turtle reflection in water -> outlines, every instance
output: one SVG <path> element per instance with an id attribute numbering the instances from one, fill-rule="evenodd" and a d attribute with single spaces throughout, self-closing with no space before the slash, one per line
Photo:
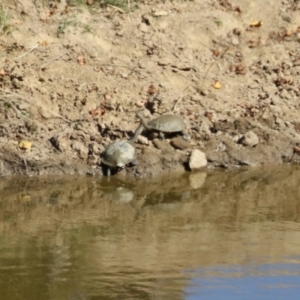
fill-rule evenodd
<path id="1" fill-rule="evenodd" d="M 125 166 L 130 163 L 136 166 L 137 162 L 136 155 L 136 150 L 134 144 L 135 141 L 144 128 L 138 127 L 135 132 L 133 137 L 129 140 L 121 140 L 114 142 L 107 147 L 104 152 L 102 156 L 102 163 L 107 166 L 107 176 L 110 176 L 111 172 L 111 168 L 121 168 L 125 167 Z"/>
<path id="2" fill-rule="evenodd" d="M 161 138 L 164 139 L 164 133 L 172 133 L 179 132 L 183 135 L 183 139 L 188 140 L 190 139 L 190 137 L 185 130 L 186 126 L 181 116 L 173 114 L 165 114 L 158 117 L 148 122 L 146 120 L 142 114 L 141 112 L 137 112 L 136 115 L 141 121 L 141 123 L 140 127 L 144 127 L 145 129 L 150 130 L 158 131 Z"/>

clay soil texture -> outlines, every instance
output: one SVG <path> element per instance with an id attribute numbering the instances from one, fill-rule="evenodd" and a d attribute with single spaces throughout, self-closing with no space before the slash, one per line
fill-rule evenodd
<path id="1" fill-rule="evenodd" d="M 0 172 L 1 176 L 20 174 L 26 175 L 77 174 L 103 175 L 101 156 L 107 145 L 119 139 L 130 139 L 140 122 L 135 111 L 142 111 L 147 121 L 168 112 L 181 115 L 185 122 L 191 139 L 186 142 L 180 134 L 167 135 L 164 140 L 152 131 L 144 131 L 135 144 L 139 163 L 135 166 L 129 166 L 117 172 L 118 176 L 154 176 L 160 173 L 188 169 L 191 152 L 196 148 L 205 153 L 209 167 L 256 166 L 267 164 L 298 163 L 300 150 L 300 122 L 299 118 L 300 92 L 300 1 L 292 0 L 277 1 L 225 0 L 163 1 L 106 1 L 88 0 L 58 1 L 3 0 L 0 9 Z"/>

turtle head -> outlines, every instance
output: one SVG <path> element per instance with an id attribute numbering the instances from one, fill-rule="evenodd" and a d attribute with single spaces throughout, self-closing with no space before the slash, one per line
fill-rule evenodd
<path id="1" fill-rule="evenodd" d="M 138 111 L 137 110 L 136 115 L 140 120 L 142 124 L 146 129 L 150 129 L 144 116 L 143 117 L 142 111 Z"/>

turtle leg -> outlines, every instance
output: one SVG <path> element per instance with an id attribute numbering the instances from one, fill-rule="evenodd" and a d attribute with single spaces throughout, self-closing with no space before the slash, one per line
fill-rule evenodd
<path id="1" fill-rule="evenodd" d="M 160 131 L 159 133 L 159 137 L 164 140 L 165 138 L 164 133 Z"/>
<path id="2" fill-rule="evenodd" d="M 183 139 L 188 141 L 189 139 L 190 141 L 190 135 L 184 130 L 182 131 L 181 132 L 183 136 Z"/>
<path id="3" fill-rule="evenodd" d="M 107 167 L 107 175 L 106 173 L 107 177 L 110 177 L 111 173 L 111 171 L 110 167 Z"/>
<path id="4" fill-rule="evenodd" d="M 137 159 L 135 159 L 130 163 L 135 166 L 139 163 L 138 162 Z"/>

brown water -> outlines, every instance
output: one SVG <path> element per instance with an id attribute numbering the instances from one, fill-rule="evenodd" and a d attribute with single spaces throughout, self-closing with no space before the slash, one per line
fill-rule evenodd
<path id="1" fill-rule="evenodd" d="M 28 299 L 32 300 L 49 299 L 57 300 L 64 299 L 77 300 L 100 299 L 300 299 L 300 168 L 287 166 L 279 168 L 271 168 L 224 172 L 179 174 L 150 180 L 125 181 L 114 178 L 78 178 L 16 179 L 0 181 L 0 300 Z"/>

